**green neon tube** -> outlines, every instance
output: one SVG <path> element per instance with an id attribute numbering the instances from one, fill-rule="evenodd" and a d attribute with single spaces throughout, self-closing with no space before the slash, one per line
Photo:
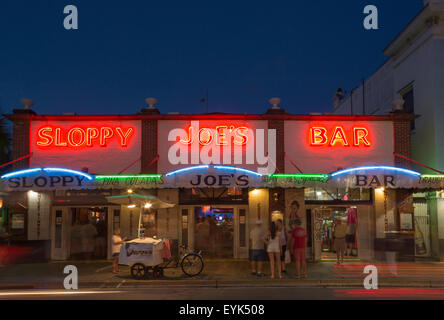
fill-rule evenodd
<path id="1" fill-rule="evenodd" d="M 160 174 L 152 174 L 148 175 L 98 175 L 94 177 L 98 180 L 105 179 L 135 179 L 140 178 L 155 179 L 159 179 L 163 176 Z"/>

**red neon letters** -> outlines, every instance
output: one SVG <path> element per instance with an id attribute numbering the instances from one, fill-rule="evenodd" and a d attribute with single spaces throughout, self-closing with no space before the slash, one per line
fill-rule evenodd
<path id="1" fill-rule="evenodd" d="M 310 142 L 310 146 L 331 146 L 329 147 L 340 146 L 348 147 L 352 145 L 353 147 L 366 146 L 371 146 L 368 136 L 369 136 L 369 132 L 367 128 L 361 127 L 352 127 L 352 133 L 351 137 L 347 138 L 346 132 L 342 126 L 335 126 L 335 127 L 330 135 L 328 131 L 325 127 L 318 126 L 316 127 L 311 127 L 309 132 Z M 349 143 L 352 141 L 352 144 Z"/>
<path id="2" fill-rule="evenodd" d="M 109 141 L 114 137 L 118 140 L 121 147 L 126 147 L 130 138 L 134 132 L 134 128 L 130 127 L 126 129 L 122 129 L 122 127 L 115 127 L 114 129 L 110 127 L 90 127 L 86 128 L 74 127 L 65 132 L 59 127 L 54 127 L 49 126 L 40 128 L 37 132 L 37 140 L 36 144 L 41 147 L 49 147 L 53 146 L 58 147 L 80 147 L 84 146 L 91 147 L 95 144 L 98 144 L 103 147 L 107 145 Z"/>
<path id="3" fill-rule="evenodd" d="M 180 142 L 187 145 L 191 145 L 194 141 L 198 141 L 200 145 L 205 146 L 212 144 L 214 141 L 218 145 L 229 145 L 232 136 L 234 145 L 246 145 L 248 141 L 248 135 L 247 137 L 248 127 L 236 127 L 232 125 L 230 126 L 216 126 L 215 129 L 207 128 L 201 128 L 196 134 L 196 129 L 192 126 L 188 127 L 187 136 L 185 139 L 181 139 Z"/>

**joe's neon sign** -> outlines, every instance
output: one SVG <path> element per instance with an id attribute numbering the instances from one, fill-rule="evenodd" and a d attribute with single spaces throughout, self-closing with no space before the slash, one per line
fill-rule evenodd
<path id="1" fill-rule="evenodd" d="M 188 129 L 186 138 L 182 138 L 180 141 L 182 144 L 189 145 L 193 144 L 194 141 L 198 141 L 200 145 L 205 146 L 210 145 L 213 143 L 220 146 L 229 145 L 231 141 L 231 137 L 233 137 L 233 144 L 241 146 L 246 145 L 248 141 L 248 137 L 247 135 L 248 131 L 248 127 L 237 127 L 230 125 L 216 126 L 215 129 L 207 128 L 196 128 L 192 124 Z"/>
<path id="2" fill-rule="evenodd" d="M 327 130 L 327 128 L 320 126 L 314 126 L 310 127 L 309 134 L 310 146 L 326 146 L 333 147 L 337 146 L 350 147 L 350 146 L 357 147 L 363 146 L 367 147 L 371 146 L 368 129 L 364 127 L 353 127 L 351 131 L 346 134 L 346 132 L 342 126 L 335 126 L 333 130 Z"/>
<path id="3" fill-rule="evenodd" d="M 237 125 L 233 123 L 223 123 L 215 126 L 202 125 L 201 127 L 199 120 L 191 122 L 185 129 L 179 128 L 170 129 L 167 140 L 174 143 L 168 147 L 168 161 L 172 165 L 205 164 L 226 165 L 235 164 L 256 165 L 258 173 L 263 174 L 274 173 L 275 169 L 276 155 L 276 130 L 246 127 L 241 123 Z"/>
<path id="4" fill-rule="evenodd" d="M 36 144 L 40 147 L 71 147 L 75 148 L 84 146 L 91 147 L 95 145 L 99 145 L 103 147 L 107 146 L 112 139 L 117 140 L 121 147 L 126 147 L 134 133 L 134 128 L 130 127 L 125 129 L 121 127 L 90 127 L 84 128 L 78 127 L 74 127 L 66 131 L 60 127 L 47 126 L 40 128 L 37 132 L 37 139 Z"/>

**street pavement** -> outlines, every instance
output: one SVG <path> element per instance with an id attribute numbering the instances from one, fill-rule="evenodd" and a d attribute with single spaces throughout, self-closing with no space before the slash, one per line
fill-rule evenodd
<path id="1" fill-rule="evenodd" d="M 400 262 L 395 266 L 380 262 L 371 263 L 355 261 L 337 265 L 332 262 L 309 263 L 307 278 L 299 280 L 295 278 L 296 271 L 294 265 L 287 266 L 288 272 L 280 279 L 270 279 L 268 263 L 264 265 L 265 276 L 260 278 L 252 275 L 249 262 L 245 260 L 221 259 L 206 260 L 204 271 L 199 276 L 190 278 L 183 274 L 180 268 L 166 269 L 164 277 L 156 279 L 150 278 L 142 280 L 136 280 L 132 278 L 128 267 L 120 267 L 119 274 L 112 274 L 111 261 L 65 261 L 4 266 L 0 268 L 0 290 L 63 289 L 63 281 L 66 276 L 63 272 L 65 266 L 74 265 L 78 268 L 79 282 L 79 290 L 89 288 L 98 288 L 102 290 L 126 288 L 186 287 L 215 288 L 215 289 L 235 287 L 241 288 L 252 287 L 298 287 L 325 288 L 332 287 L 339 288 L 343 287 L 362 288 L 365 275 L 363 271 L 365 266 L 371 264 L 376 266 L 378 270 L 378 283 L 380 288 L 444 288 L 444 263 L 438 262 Z"/>
<path id="2" fill-rule="evenodd" d="M 27 290 L 0 290 L 0 300 L 12 300 L 16 299 L 25 300 L 159 300 L 163 301 L 170 300 L 245 300 L 250 301 L 273 300 L 396 300 L 444 300 L 444 289 L 420 288 L 383 288 L 376 290 L 369 290 L 354 288 L 330 288 L 308 287 L 236 287 L 160 287 L 152 288 L 148 287 L 136 288 L 124 285 L 119 288 L 108 289 L 100 288 L 93 288 L 74 290 L 35 289 Z"/>

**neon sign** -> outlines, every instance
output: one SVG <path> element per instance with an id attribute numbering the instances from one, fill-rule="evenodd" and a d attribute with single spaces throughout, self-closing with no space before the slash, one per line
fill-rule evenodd
<path id="1" fill-rule="evenodd" d="M 350 147 L 350 146 L 357 147 L 363 146 L 368 147 L 372 145 L 369 139 L 369 132 L 367 128 L 361 127 L 352 127 L 351 137 L 346 134 L 346 132 L 342 126 L 335 126 L 335 127 L 330 135 L 326 127 L 318 126 L 314 126 L 309 129 L 310 146 L 324 146 L 333 147 L 337 146 Z"/>
<path id="2" fill-rule="evenodd" d="M 61 188 L 81 188 L 90 184 L 94 179 L 94 177 L 84 172 L 70 169 L 60 168 L 49 167 L 45 168 L 34 168 L 15 171 L 1 176 L 1 179 L 5 179 L 7 184 L 7 188 L 14 190 L 28 190 L 32 188 L 49 190 Z"/>
<path id="3" fill-rule="evenodd" d="M 331 177 L 335 177 L 341 175 L 353 172 L 365 171 L 374 170 L 382 170 L 393 171 L 402 173 L 407 174 L 418 177 L 422 175 L 421 174 L 415 171 L 407 169 L 397 167 L 387 166 L 364 166 L 360 167 L 350 168 L 335 172 L 331 174 Z"/>
<path id="4" fill-rule="evenodd" d="M 204 146 L 211 145 L 214 141 L 215 144 L 220 146 L 229 145 L 232 137 L 233 137 L 233 144 L 241 146 L 247 144 L 248 140 L 248 128 L 243 126 L 237 127 L 233 125 L 228 125 L 216 126 L 215 129 L 209 128 L 195 128 L 192 124 L 187 131 L 187 137 L 180 140 L 181 143 L 187 145 L 192 145 L 194 141 L 198 141 L 200 145 Z"/>
<path id="5" fill-rule="evenodd" d="M 276 129 L 259 128 L 264 124 L 245 125 L 245 122 L 222 122 L 216 121 L 200 126 L 200 121 L 196 120 L 179 128 L 172 128 L 168 126 L 168 141 L 173 143 L 163 150 L 168 154 L 169 164 L 174 166 L 179 165 L 207 165 L 211 164 L 216 165 L 248 165 L 257 167 L 257 171 L 261 174 L 265 174 L 274 173 L 275 169 L 276 155 Z"/>
<path id="6" fill-rule="evenodd" d="M 110 140 L 114 139 L 117 140 L 121 147 L 126 147 L 135 130 L 131 127 L 124 129 L 121 127 L 90 127 L 84 128 L 78 127 L 74 127 L 64 132 L 61 127 L 44 126 L 37 131 L 37 136 L 38 138 L 36 142 L 37 146 L 44 147 L 71 147 L 75 148 L 84 146 L 91 147 L 98 144 L 103 147 L 107 146 Z"/>
<path id="7" fill-rule="evenodd" d="M 179 185 L 183 187 L 224 187 L 231 188 L 236 187 L 243 188 L 248 187 L 252 184 L 254 185 L 261 184 L 263 175 L 254 171 L 239 167 L 220 165 L 199 165 L 195 166 L 178 169 L 165 174 L 165 182 L 170 185 Z"/>
<path id="8" fill-rule="evenodd" d="M 30 168 L 32 169 L 27 169 L 16 171 L 6 174 L 2 175 L 0 178 L 2 179 L 6 179 L 14 177 L 19 177 L 37 173 L 45 173 L 47 174 L 55 172 L 60 172 L 67 173 L 75 175 L 79 175 L 82 176 L 88 180 L 93 180 L 92 176 L 86 173 L 79 171 L 70 169 L 60 168 Z"/>

